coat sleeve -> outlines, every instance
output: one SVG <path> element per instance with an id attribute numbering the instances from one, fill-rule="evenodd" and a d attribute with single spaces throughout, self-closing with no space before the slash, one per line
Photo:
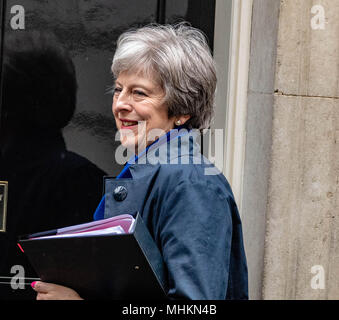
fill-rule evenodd
<path id="1" fill-rule="evenodd" d="M 232 238 L 232 216 L 227 193 L 217 185 L 209 184 L 205 181 L 197 182 L 183 182 L 177 185 L 175 189 L 162 200 L 162 204 L 160 208 L 159 222 L 161 227 L 160 236 L 161 247 L 165 263 L 168 269 L 169 285 L 168 297 L 172 299 L 214 300 L 225 299 L 227 290 Z"/>

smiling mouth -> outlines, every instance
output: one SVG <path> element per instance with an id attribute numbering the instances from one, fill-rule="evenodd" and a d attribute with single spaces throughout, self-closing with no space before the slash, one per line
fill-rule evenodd
<path id="1" fill-rule="evenodd" d="M 120 121 L 122 122 L 122 126 L 125 127 L 129 127 L 133 126 L 138 125 L 138 121 Z"/>

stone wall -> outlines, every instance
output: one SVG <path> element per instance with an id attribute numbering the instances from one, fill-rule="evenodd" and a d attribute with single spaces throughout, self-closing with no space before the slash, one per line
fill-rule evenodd
<path id="1" fill-rule="evenodd" d="M 339 2 L 331 0 L 280 0 L 280 9 L 273 114 L 271 159 L 267 206 L 263 290 L 263 299 L 339 299 L 339 214 L 338 210 L 339 160 L 339 97 L 338 93 L 339 51 Z"/>
<path id="2" fill-rule="evenodd" d="M 262 283 L 264 254 L 266 210 L 270 166 L 272 121 L 274 98 L 274 86 L 278 28 L 280 0 L 253 0 L 251 38 L 248 85 L 246 128 L 246 141 L 244 167 L 243 190 L 242 204 L 241 209 L 245 247 L 248 262 L 249 284 L 249 293 L 250 299 L 262 299 Z"/>

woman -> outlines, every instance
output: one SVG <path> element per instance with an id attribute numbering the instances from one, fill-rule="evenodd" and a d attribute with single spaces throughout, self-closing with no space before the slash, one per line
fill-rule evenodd
<path id="1" fill-rule="evenodd" d="M 95 214 L 95 219 L 107 218 L 114 215 L 138 211 L 141 215 L 163 256 L 168 273 L 169 292 L 168 297 L 174 299 L 247 299 L 247 268 L 242 236 L 241 223 L 232 192 L 228 183 L 221 173 L 215 174 L 216 169 L 200 154 L 198 145 L 195 140 L 200 130 L 208 127 L 212 117 L 216 82 L 216 73 L 214 63 L 204 36 L 197 29 L 182 24 L 175 26 L 149 26 L 127 32 L 120 36 L 112 66 L 115 82 L 112 111 L 121 136 L 122 145 L 135 153 L 117 179 L 107 179 L 105 187 L 106 193 Z M 38 282 L 34 285 L 38 299 L 82 299 L 79 295 L 71 289 L 53 284 Z"/>

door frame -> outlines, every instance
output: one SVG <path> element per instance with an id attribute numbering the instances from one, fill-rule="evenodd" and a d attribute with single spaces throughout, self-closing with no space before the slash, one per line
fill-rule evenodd
<path id="1" fill-rule="evenodd" d="M 217 65 L 218 83 L 218 87 L 216 95 L 216 116 L 211 128 L 219 128 L 224 130 L 224 139 L 222 168 L 219 167 L 228 180 L 232 188 L 239 209 L 240 215 L 242 206 L 245 154 L 246 140 L 246 123 L 249 69 L 252 16 L 253 0 L 216 0 L 216 8 L 214 52 L 214 57 Z M 209 144 L 209 156 L 212 153 L 211 144 Z M 230 30 L 229 39 L 227 34 L 227 30 Z"/>

